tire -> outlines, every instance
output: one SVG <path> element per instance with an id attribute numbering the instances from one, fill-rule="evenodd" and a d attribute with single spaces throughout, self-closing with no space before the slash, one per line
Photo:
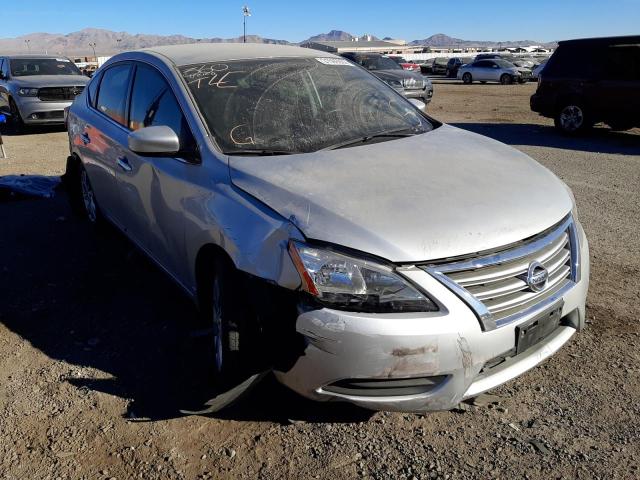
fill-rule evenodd
<path id="1" fill-rule="evenodd" d="M 97 201 L 96 196 L 85 168 L 79 160 L 78 162 L 76 180 L 78 183 L 77 192 L 71 192 L 72 196 L 74 193 L 79 194 L 79 199 L 72 200 L 72 206 L 74 202 L 80 206 L 77 210 L 83 218 L 95 225 L 103 224 L 103 218 L 100 212 Z"/>
<path id="2" fill-rule="evenodd" d="M 10 97 L 9 101 L 10 115 L 11 113 L 10 124 L 12 133 L 16 134 L 20 134 L 24 132 L 25 126 L 18 108 L 14 100 Z"/>
<path id="3" fill-rule="evenodd" d="M 463 74 L 462 79 L 464 84 L 470 84 L 473 82 L 472 75 L 468 72 L 467 72 Z"/>
<path id="4" fill-rule="evenodd" d="M 500 78 L 500 83 L 503 85 L 511 85 L 513 82 L 513 78 L 511 75 L 507 74 L 503 74 Z"/>
<path id="5" fill-rule="evenodd" d="M 258 336 L 258 320 L 243 294 L 246 290 L 238 272 L 229 260 L 220 256 L 215 258 L 213 268 L 213 277 L 209 284 L 211 300 L 208 306 L 209 312 L 207 316 L 213 328 L 213 365 L 216 376 L 222 385 L 227 386 L 243 380 L 249 375 L 256 372 L 251 369 L 263 359 L 257 358 L 261 349 L 257 347 L 255 340 Z"/>
<path id="6" fill-rule="evenodd" d="M 562 108 L 559 108 L 554 119 L 554 126 L 563 133 L 569 135 L 577 135 L 586 131 L 592 126 L 587 111 L 581 102 L 571 101 L 563 104 Z"/>
<path id="7" fill-rule="evenodd" d="M 482 81 L 479 83 L 484 84 L 488 83 L 486 82 L 488 81 Z"/>

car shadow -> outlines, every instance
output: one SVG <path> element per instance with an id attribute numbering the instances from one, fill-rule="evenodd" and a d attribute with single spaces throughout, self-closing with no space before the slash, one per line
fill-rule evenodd
<path id="1" fill-rule="evenodd" d="M 131 420 L 150 421 L 179 417 L 181 409 L 198 410 L 217 393 L 211 367 L 211 338 L 199 322 L 195 307 L 185 294 L 113 227 L 95 228 L 72 215 L 64 193 L 59 191 L 52 199 L 0 199 L 0 215 L 4 231 L 11 231 L 10 235 L 0 235 L 0 291 L 3 299 L 0 304 L 0 322 L 49 357 L 69 364 L 68 372 L 60 379 L 84 391 L 91 390 L 110 394 L 127 400 L 127 408 L 123 415 Z M 351 422 L 366 421 L 372 413 L 347 404 L 322 404 L 303 399 L 268 377 L 235 406 L 213 415 L 218 417 L 249 421 L 270 421 L 286 424 L 292 421 L 315 422 Z"/>
<path id="2" fill-rule="evenodd" d="M 62 132 L 66 132 L 66 128 L 64 124 L 55 125 L 49 125 L 33 126 L 29 125 L 23 126 L 21 130 L 18 132 L 15 131 L 10 124 L 6 123 L 0 125 L 0 134 L 5 137 L 18 136 L 32 135 L 52 133 Z"/>
<path id="3" fill-rule="evenodd" d="M 511 145 L 526 145 L 598 153 L 618 154 L 636 156 L 640 155 L 640 135 L 633 132 L 616 132 L 606 128 L 595 128 L 582 136 L 574 137 L 565 136 L 558 132 L 554 127 L 536 124 L 510 123 L 451 123 L 452 126 L 490 137 L 501 142 Z"/>

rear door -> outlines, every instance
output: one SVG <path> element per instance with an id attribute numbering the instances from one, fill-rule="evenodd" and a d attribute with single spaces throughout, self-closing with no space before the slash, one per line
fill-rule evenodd
<path id="1" fill-rule="evenodd" d="M 121 227 L 123 215 L 116 179 L 116 171 L 119 161 L 125 154 L 123 147 L 127 142 L 126 116 L 127 102 L 132 70 L 132 64 L 125 62 L 108 67 L 101 75 L 97 90 L 95 103 L 88 108 L 92 114 L 84 116 L 83 121 L 78 125 L 79 129 L 78 135 L 79 149 L 96 196 L 101 211 Z"/>
<path id="2" fill-rule="evenodd" d="M 175 95 L 165 77 L 153 66 L 137 62 L 131 94 L 127 129 L 132 131 L 151 126 L 168 126 L 179 136 L 182 153 L 174 157 L 146 156 L 137 154 L 127 149 L 117 173 L 125 215 L 123 221 L 130 236 L 176 278 L 180 278 L 184 267 L 184 214 L 185 180 L 198 166 L 195 156 L 196 143 Z"/>

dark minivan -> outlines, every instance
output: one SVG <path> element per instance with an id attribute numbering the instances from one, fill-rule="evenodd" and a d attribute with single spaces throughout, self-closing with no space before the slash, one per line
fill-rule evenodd
<path id="1" fill-rule="evenodd" d="M 548 62 L 540 76 L 536 93 L 530 99 L 531 110 L 554 119 L 556 127 L 564 133 L 573 134 L 583 132 L 599 122 L 604 122 L 615 130 L 627 130 L 640 125 L 640 36 L 629 36 L 561 41 L 557 49 Z"/>

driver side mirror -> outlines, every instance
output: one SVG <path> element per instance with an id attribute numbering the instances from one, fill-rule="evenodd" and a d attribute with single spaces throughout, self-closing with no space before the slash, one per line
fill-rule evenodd
<path id="1" fill-rule="evenodd" d="M 131 132 L 128 136 L 128 148 L 133 152 L 145 156 L 175 156 L 180 150 L 180 141 L 176 133 L 169 126 L 150 126 Z"/>

